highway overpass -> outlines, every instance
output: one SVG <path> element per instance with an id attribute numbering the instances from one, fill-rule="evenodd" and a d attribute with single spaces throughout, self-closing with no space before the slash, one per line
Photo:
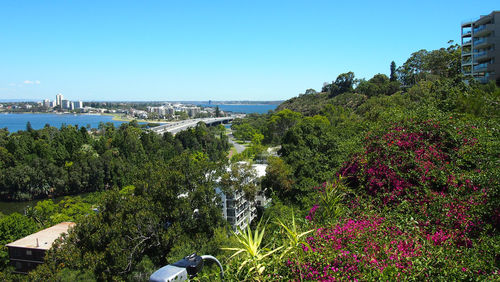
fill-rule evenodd
<path id="1" fill-rule="evenodd" d="M 208 118 L 191 119 L 174 122 L 172 122 L 151 128 L 152 131 L 161 134 L 168 132 L 172 133 L 174 135 L 179 132 L 195 126 L 200 122 L 204 122 L 207 126 L 211 126 L 221 124 L 225 124 L 229 123 L 237 117 L 241 116 L 229 116 L 231 117 Z"/>

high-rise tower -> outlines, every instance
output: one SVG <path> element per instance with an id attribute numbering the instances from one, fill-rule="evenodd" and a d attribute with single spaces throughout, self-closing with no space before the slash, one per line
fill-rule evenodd
<path id="1" fill-rule="evenodd" d="M 56 96 L 56 106 L 60 106 L 58 107 L 62 108 L 62 104 L 63 96 L 61 93 L 58 93 Z"/>

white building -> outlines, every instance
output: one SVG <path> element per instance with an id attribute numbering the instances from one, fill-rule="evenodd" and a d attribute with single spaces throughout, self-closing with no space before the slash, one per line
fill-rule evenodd
<path id="1" fill-rule="evenodd" d="M 60 106 L 62 108 L 63 95 L 60 93 L 59 92 L 56 96 L 56 101 L 55 99 L 56 105 L 56 106 Z"/>
<path id="2" fill-rule="evenodd" d="M 198 107 L 188 107 L 187 110 L 187 112 L 190 117 L 194 117 L 199 113 L 201 109 Z"/>
<path id="3" fill-rule="evenodd" d="M 47 108 L 50 108 L 51 107 L 51 103 L 49 99 L 45 99 L 43 102 L 43 106 Z"/>
<path id="4" fill-rule="evenodd" d="M 62 109 L 66 109 L 70 110 L 71 108 L 71 103 L 72 105 L 71 101 L 67 100 L 62 100 L 61 103 L 61 105 L 60 103 Z"/>
<path id="5" fill-rule="evenodd" d="M 81 100 L 74 103 L 74 108 L 77 109 L 82 109 L 83 107 L 83 103 Z"/>
<path id="6" fill-rule="evenodd" d="M 217 193 L 219 193 L 221 197 L 223 217 L 227 220 L 235 232 L 238 232 L 238 227 L 242 230 L 245 229 L 250 222 L 257 217 L 257 207 L 261 206 L 264 207 L 271 201 L 264 196 L 264 189 L 261 189 L 252 202 L 245 199 L 243 191 L 236 191 L 232 194 L 228 195 L 224 194 L 220 189 L 217 189 Z M 267 164 L 253 164 L 251 167 L 255 170 L 256 177 L 253 181 L 260 186 L 260 180 L 266 173 Z"/>

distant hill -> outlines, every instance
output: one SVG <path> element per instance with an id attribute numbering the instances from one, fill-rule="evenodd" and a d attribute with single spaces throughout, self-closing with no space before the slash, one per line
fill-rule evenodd
<path id="1" fill-rule="evenodd" d="M 368 97 L 366 95 L 355 93 L 343 93 L 339 95 L 330 98 L 327 92 L 320 92 L 322 93 L 310 94 L 302 94 L 298 96 L 285 101 L 276 108 L 276 112 L 286 109 L 289 109 L 293 111 L 299 112 L 307 116 L 312 116 L 320 113 L 324 106 L 328 104 L 339 105 L 346 107 L 355 109 L 356 108 L 367 100 Z"/>

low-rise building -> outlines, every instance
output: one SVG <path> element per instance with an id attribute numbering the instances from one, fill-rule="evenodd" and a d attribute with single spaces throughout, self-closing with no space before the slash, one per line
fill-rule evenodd
<path id="1" fill-rule="evenodd" d="M 8 252 L 11 265 L 15 267 L 14 273 L 26 274 L 30 271 L 34 269 L 39 265 L 44 263 L 46 251 L 50 249 L 55 240 L 59 238 L 63 234 L 67 233 L 69 228 L 76 224 L 72 222 L 63 222 L 20 239 L 6 245 Z"/>

